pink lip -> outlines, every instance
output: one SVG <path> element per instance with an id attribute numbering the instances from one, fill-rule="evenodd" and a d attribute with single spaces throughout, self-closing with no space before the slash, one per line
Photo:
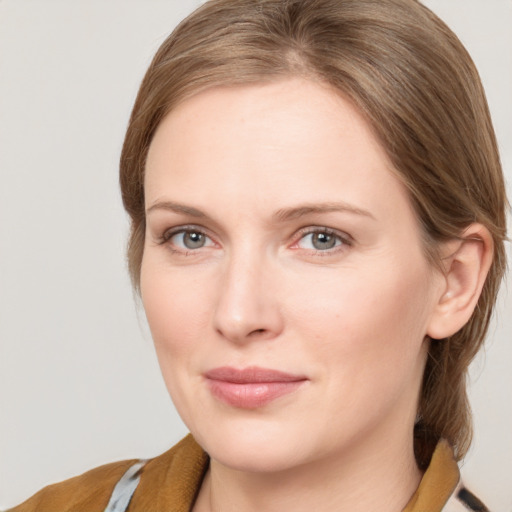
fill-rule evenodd
<path id="1" fill-rule="evenodd" d="M 221 367 L 206 372 L 205 377 L 210 390 L 215 397 L 231 406 L 247 409 L 254 409 L 265 405 L 282 396 L 294 391 L 309 379 L 300 375 L 295 375 L 275 370 L 256 367 L 250 367 L 243 369 L 237 369 L 229 367 Z"/>

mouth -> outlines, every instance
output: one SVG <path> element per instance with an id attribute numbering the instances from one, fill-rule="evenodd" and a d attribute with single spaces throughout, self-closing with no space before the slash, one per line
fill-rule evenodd
<path id="1" fill-rule="evenodd" d="M 294 392 L 308 380 L 305 376 L 292 374 L 276 370 L 257 367 L 250 367 L 243 369 L 237 369 L 229 367 L 220 367 L 210 370 L 204 374 L 209 390 L 215 398 L 233 407 L 245 409 L 255 409 L 266 405 L 283 396 Z"/>

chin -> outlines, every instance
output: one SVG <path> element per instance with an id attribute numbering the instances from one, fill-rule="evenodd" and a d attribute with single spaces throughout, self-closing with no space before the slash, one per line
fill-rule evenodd
<path id="1" fill-rule="evenodd" d="M 211 458 L 224 466 L 237 471 L 253 473 L 275 473 L 285 471 L 302 464 L 304 461 L 302 457 L 298 457 L 296 446 L 289 448 L 280 443 L 280 446 L 262 446 L 257 443 L 229 443 L 230 447 L 226 448 L 222 447 L 214 447 L 208 452 Z"/>
<path id="2" fill-rule="evenodd" d="M 192 427 L 191 431 L 197 441 L 214 461 L 235 470 L 247 472 L 277 472 L 285 470 L 303 463 L 307 457 L 304 443 L 303 434 L 299 436 L 299 432 L 293 432 L 278 425 L 259 419 L 261 421 L 233 421 L 226 430 L 219 425 L 215 429 L 211 429 L 205 432 L 197 431 Z"/>

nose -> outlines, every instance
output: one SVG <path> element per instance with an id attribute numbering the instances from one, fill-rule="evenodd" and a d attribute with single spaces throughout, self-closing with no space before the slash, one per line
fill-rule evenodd
<path id="1" fill-rule="evenodd" d="M 214 317 L 214 327 L 219 334 L 229 341 L 236 343 L 246 343 L 252 340 L 268 340 L 277 337 L 283 329 L 283 320 L 275 287 L 279 285 L 278 273 L 275 267 L 263 257 L 255 255 L 240 254 L 232 257 L 223 270 L 218 282 L 218 295 Z"/>

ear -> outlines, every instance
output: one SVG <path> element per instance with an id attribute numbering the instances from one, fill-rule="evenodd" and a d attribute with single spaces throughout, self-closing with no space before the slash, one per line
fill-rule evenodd
<path id="1" fill-rule="evenodd" d="M 444 276 L 440 293 L 428 326 L 427 335 L 434 339 L 442 339 L 454 334 L 468 322 L 476 306 L 492 262 L 493 254 L 493 240 L 488 230 L 482 224 L 474 223 L 464 230 L 459 239 L 447 242 L 443 248 L 443 258 Z"/>

